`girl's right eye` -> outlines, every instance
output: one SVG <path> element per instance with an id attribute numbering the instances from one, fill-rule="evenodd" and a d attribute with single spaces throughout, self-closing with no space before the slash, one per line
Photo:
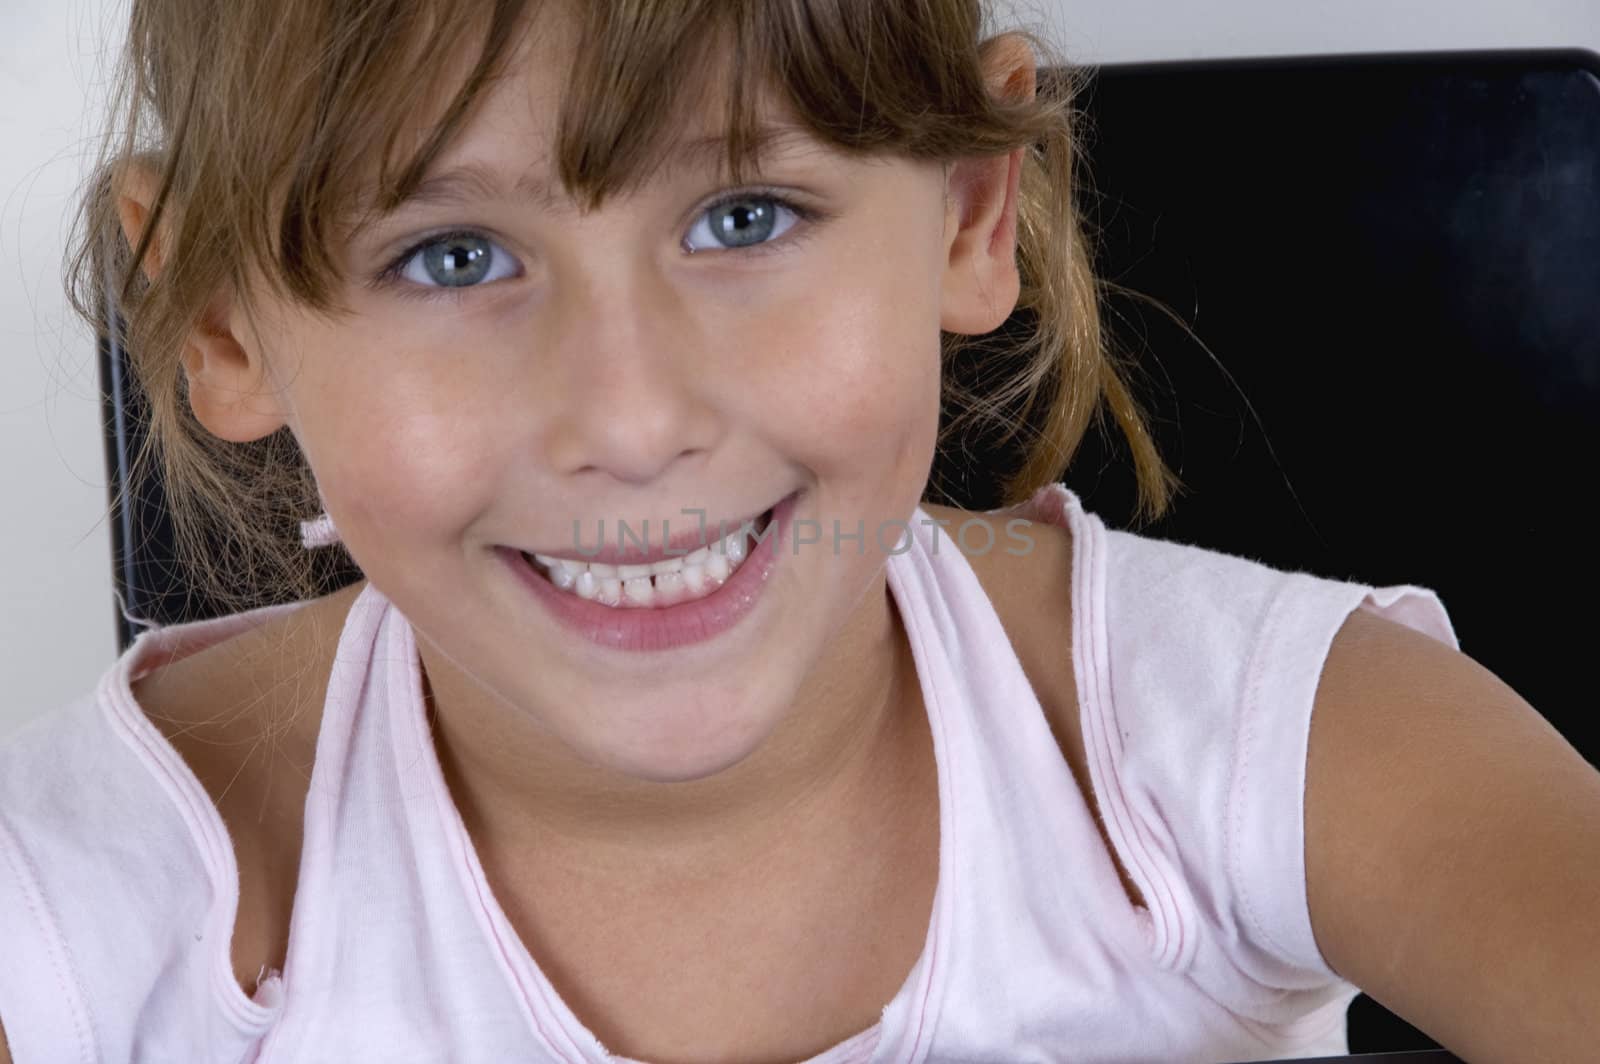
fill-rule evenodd
<path id="1" fill-rule="evenodd" d="M 505 249 L 479 232 L 463 230 L 436 235 L 410 247 L 375 278 L 376 285 L 407 283 L 399 288 L 403 295 L 420 295 L 426 298 L 480 285 L 488 281 L 517 276 L 518 263 Z"/>

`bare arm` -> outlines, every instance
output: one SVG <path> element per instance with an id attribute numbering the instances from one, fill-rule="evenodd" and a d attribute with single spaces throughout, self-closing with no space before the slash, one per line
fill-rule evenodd
<path id="1" fill-rule="evenodd" d="M 0 1064 L 13 1064 L 12 1058 L 4 1032 L 3 1023 L 0 1023 Z"/>
<path id="2" fill-rule="evenodd" d="M 1305 816 L 1308 901 L 1316 940 L 1333 970 L 1468 1061 L 1593 1061 L 1600 1031 L 1600 775 L 1516 692 L 1471 658 L 1409 628 L 1358 609 L 1335 638 L 1318 690 L 1310 733 Z"/>

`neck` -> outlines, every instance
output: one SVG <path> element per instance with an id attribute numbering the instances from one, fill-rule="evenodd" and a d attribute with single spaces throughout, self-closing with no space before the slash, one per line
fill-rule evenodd
<path id="1" fill-rule="evenodd" d="M 453 798 L 478 845 L 514 853 L 560 854 L 562 860 L 602 871 L 609 868 L 697 869 L 749 862 L 770 851 L 795 845 L 800 833 L 848 829 L 857 817 L 878 815 L 914 771 L 910 762 L 926 727 L 919 683 L 904 630 L 881 575 L 875 592 L 866 595 L 849 628 L 828 645 L 779 727 L 751 755 L 720 773 L 697 780 L 667 783 L 631 779 L 598 769 L 553 746 L 546 733 L 503 717 L 487 724 L 457 707 L 486 703 L 453 699 L 459 677 L 447 670 L 430 675 L 424 653 L 424 686 L 436 749 Z"/>

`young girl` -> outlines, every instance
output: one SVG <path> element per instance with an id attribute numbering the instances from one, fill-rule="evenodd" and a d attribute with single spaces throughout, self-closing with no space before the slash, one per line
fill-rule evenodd
<path id="1" fill-rule="evenodd" d="M 15 1061 L 1228 1061 L 1343 1053 L 1345 1011 L 1358 985 L 1469 1059 L 1577 1060 L 1597 1042 L 1600 778 L 1522 700 L 1461 652 L 1432 591 L 1339 582 L 1108 528 L 1055 480 L 1103 404 L 1126 434 L 1151 513 L 1174 488 L 1104 347 L 1073 197 L 1069 80 L 1036 81 L 1036 38 L 989 34 L 976 0 L 617 0 L 604 4 L 134 0 L 122 111 L 75 264 L 82 313 L 112 277 L 187 565 L 199 585 L 255 607 L 144 633 L 85 698 L 16 735 L 0 753 L 0 1019 Z M 941 439 L 1017 409 L 1043 411 L 1000 511 L 973 514 L 924 501 Z M 324 596 L 311 561 L 332 545 L 363 577 Z M 954 393 L 947 367 L 959 351 L 995 367 L 981 394 Z M 994 342 L 1019 305 L 1033 327 L 1014 350 Z"/>

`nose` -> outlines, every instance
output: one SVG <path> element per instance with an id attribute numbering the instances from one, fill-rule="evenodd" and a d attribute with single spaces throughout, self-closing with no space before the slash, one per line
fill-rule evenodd
<path id="1" fill-rule="evenodd" d="M 561 474 L 600 472 L 625 483 L 644 484 L 659 478 L 675 459 L 708 449 L 718 429 L 712 406 L 707 400 L 711 369 L 704 355 L 704 345 L 678 294 L 651 268 L 644 266 L 630 271 L 615 268 L 607 275 L 591 274 L 557 289 L 540 372 L 560 394 L 548 396 L 546 446 L 550 467 Z"/>

